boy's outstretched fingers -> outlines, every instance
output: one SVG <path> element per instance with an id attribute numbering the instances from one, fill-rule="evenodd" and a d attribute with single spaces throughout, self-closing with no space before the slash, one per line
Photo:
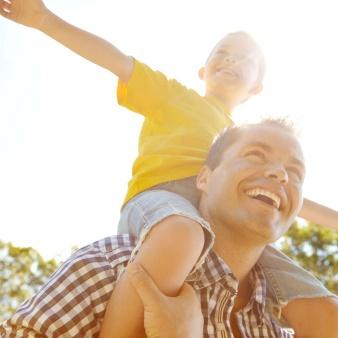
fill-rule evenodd
<path id="1" fill-rule="evenodd" d="M 35 28 L 39 28 L 49 12 L 45 6 L 42 0 L 0 0 L 0 14 L 4 17 L 8 19 L 18 23 L 26 26 Z"/>

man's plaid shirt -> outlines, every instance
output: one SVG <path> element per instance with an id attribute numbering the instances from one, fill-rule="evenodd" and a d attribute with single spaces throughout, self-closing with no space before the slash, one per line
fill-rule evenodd
<path id="1" fill-rule="evenodd" d="M 119 235 L 103 239 L 81 249 L 60 266 L 35 296 L 23 303 L 14 315 L 0 326 L 0 337 L 98 337 L 106 306 L 119 275 L 128 263 L 132 251 L 136 243 L 133 238 L 128 235 Z M 230 315 L 236 295 L 238 284 L 234 276 L 222 259 L 213 252 L 210 252 L 204 264 L 190 277 L 191 283 L 200 299 L 204 318 L 204 337 L 233 337 L 230 327 Z M 294 337 L 292 330 L 282 327 L 274 316 L 268 313 L 266 303 L 266 290 L 265 279 L 261 269 L 257 263 L 250 276 L 253 293 L 248 305 L 236 314 L 238 326 L 243 338 L 262 337 L 272 338 L 281 337 Z"/>

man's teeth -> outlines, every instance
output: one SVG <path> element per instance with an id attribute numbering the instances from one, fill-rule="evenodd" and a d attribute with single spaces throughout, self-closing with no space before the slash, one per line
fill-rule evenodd
<path id="1" fill-rule="evenodd" d="M 248 196 L 256 197 L 260 195 L 266 196 L 267 197 L 273 201 L 273 204 L 278 210 L 280 206 L 280 197 L 275 194 L 274 193 L 260 188 L 255 188 L 257 189 L 253 189 L 246 192 Z"/>

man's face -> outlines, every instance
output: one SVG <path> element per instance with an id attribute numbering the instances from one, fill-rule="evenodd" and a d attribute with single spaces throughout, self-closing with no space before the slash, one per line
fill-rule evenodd
<path id="1" fill-rule="evenodd" d="M 226 37 L 217 44 L 211 53 L 204 68 L 200 69 L 200 76 L 205 82 L 207 94 L 226 100 L 230 99 L 242 102 L 251 95 L 260 91 L 261 85 L 258 81 L 260 68 L 263 61 L 259 50 L 257 46 L 247 35 L 235 34 Z"/>
<path id="2" fill-rule="evenodd" d="M 292 134 L 279 127 L 266 124 L 262 124 L 249 127 L 240 131 L 238 139 L 224 151 L 222 162 L 212 171 L 206 168 L 198 178 L 198 186 L 202 190 L 201 211 L 211 224 L 219 229 L 225 227 L 246 236 L 254 237 L 263 243 L 270 243 L 279 238 L 289 227 L 300 210 L 302 203 L 302 186 L 305 172 L 303 155 L 299 144 Z"/>

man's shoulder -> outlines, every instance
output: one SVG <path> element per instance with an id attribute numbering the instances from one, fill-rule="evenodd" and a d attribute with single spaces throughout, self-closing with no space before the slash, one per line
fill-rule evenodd
<path id="1" fill-rule="evenodd" d="M 136 240 L 127 234 L 107 237 L 81 248 L 74 253 L 65 261 L 60 266 L 49 278 L 37 293 L 23 304 L 11 318 L 0 326 L 0 337 L 30 337 L 63 336 L 64 331 L 73 336 L 97 337 L 107 303 L 118 279 L 128 262 Z"/>
<path id="2" fill-rule="evenodd" d="M 136 237 L 129 234 L 121 234 L 117 235 L 114 235 L 103 238 L 92 243 L 81 249 L 83 249 L 94 248 L 104 253 L 109 253 L 114 251 L 118 249 L 132 249 L 135 247 L 136 243 Z"/>
<path id="3" fill-rule="evenodd" d="M 75 273 L 82 273 L 85 271 L 92 271 L 93 275 L 100 273 L 100 271 L 105 271 L 110 274 L 116 274 L 118 270 L 127 264 L 130 258 L 135 245 L 135 238 L 127 234 L 115 235 L 103 238 L 79 249 L 72 254 L 67 260 L 62 263 L 58 270 L 64 275 L 72 275 Z"/>
<path id="4" fill-rule="evenodd" d="M 125 260 L 129 260 L 131 253 L 136 245 L 136 237 L 128 234 L 122 234 L 118 235 L 114 235 L 107 237 L 103 238 L 88 245 L 79 249 L 74 255 L 74 257 L 88 257 L 92 255 L 101 255 L 105 257 L 110 262 L 115 260 L 119 260 L 123 261 Z"/>

